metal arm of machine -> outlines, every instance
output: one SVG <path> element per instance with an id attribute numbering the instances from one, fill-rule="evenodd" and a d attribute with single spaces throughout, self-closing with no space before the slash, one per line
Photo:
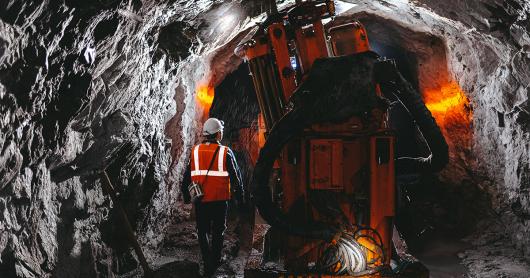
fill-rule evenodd
<path id="1" fill-rule="evenodd" d="M 420 96 L 395 68 L 389 70 L 388 65 L 382 66 L 377 61 L 379 57 L 370 51 L 365 53 L 333 58 L 318 59 L 315 63 L 309 77 L 299 87 L 293 95 L 294 108 L 283 116 L 272 128 L 265 144 L 261 151 L 254 170 L 253 185 L 253 197 L 260 214 L 270 225 L 293 235 L 316 239 L 331 240 L 337 232 L 337 228 L 317 223 L 308 223 L 302 226 L 291 223 L 283 212 L 273 203 L 269 180 L 274 162 L 285 145 L 293 138 L 301 133 L 304 129 L 312 124 L 343 120 L 354 115 L 360 115 L 378 106 L 378 102 L 373 91 L 376 83 L 382 84 L 382 89 L 396 93 L 416 121 L 431 150 L 432 154 L 426 158 L 401 158 L 396 161 L 396 169 L 416 169 L 424 171 L 438 171 L 444 167 L 448 160 L 448 149 L 447 144 L 438 126 Z"/>
<path id="2" fill-rule="evenodd" d="M 271 129 L 254 169 L 253 182 L 253 195 L 254 201 L 262 217 L 271 225 L 290 234 L 308 238 L 330 240 L 337 234 L 337 227 L 316 223 L 308 223 L 303 226 L 291 223 L 283 212 L 273 203 L 269 180 L 274 162 L 284 147 L 291 139 L 300 134 L 307 127 L 313 124 L 340 121 L 347 119 L 354 115 L 363 115 L 379 105 L 378 98 L 375 93 L 375 84 L 372 77 L 373 67 L 378 57 L 375 53 L 366 52 L 337 58 L 326 58 L 316 60 L 307 80 L 300 85 L 291 98 L 294 108 L 283 116 Z"/>

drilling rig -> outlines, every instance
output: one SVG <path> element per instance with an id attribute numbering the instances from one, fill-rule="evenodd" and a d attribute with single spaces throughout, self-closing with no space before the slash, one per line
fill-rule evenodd
<path id="1" fill-rule="evenodd" d="M 391 61 L 383 59 L 371 51 L 367 31 L 361 23 L 354 20 L 334 22 L 335 6 L 333 0 L 300 1 L 279 11 L 273 0 L 267 18 L 237 46 L 236 53 L 247 61 L 254 85 L 260 110 L 258 119 L 261 150 L 254 169 L 252 188 L 253 200 L 261 216 L 271 227 L 254 233 L 253 249 L 245 269 L 245 277 L 332 277 L 339 276 L 362 277 L 428 277 L 428 270 L 416 261 L 403 259 L 393 243 L 394 219 L 396 204 L 395 174 L 397 162 L 416 168 L 435 170 L 446 164 L 447 146 L 437 126 L 419 96 L 399 73 Z M 408 158 L 400 161 L 395 158 L 395 137 L 388 125 L 388 102 L 384 95 L 396 93 L 416 120 L 433 154 L 427 158 Z M 332 19 L 328 24 L 323 23 L 324 19 Z"/>

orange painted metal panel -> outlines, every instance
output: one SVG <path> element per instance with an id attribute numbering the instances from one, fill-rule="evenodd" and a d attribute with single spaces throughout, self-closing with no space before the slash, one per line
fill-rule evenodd
<path id="1" fill-rule="evenodd" d="M 329 143 L 331 143 L 331 174 L 332 172 L 331 179 L 331 189 L 343 189 L 343 145 L 341 140 L 334 140 Z"/>
<path id="2" fill-rule="evenodd" d="M 343 188 L 343 145 L 341 140 L 310 140 L 310 170 L 309 168 L 310 176 L 310 188 L 313 189 L 340 190 Z"/>
<path id="3" fill-rule="evenodd" d="M 350 23 L 332 27 L 329 30 L 329 35 L 331 38 L 331 47 L 334 55 L 337 56 L 346 55 L 368 51 L 370 50 L 370 45 L 368 39 L 367 33 L 363 25 L 358 22 Z"/>
<path id="4" fill-rule="evenodd" d="M 246 50 L 245 55 L 247 59 L 248 60 L 249 60 L 268 54 L 270 51 L 270 47 L 268 43 L 268 41 L 264 41 L 263 42 L 261 38 L 256 38 L 253 45 L 252 45 Z"/>
<path id="5" fill-rule="evenodd" d="M 344 142 L 344 146 L 343 159 L 344 169 L 343 173 L 344 177 L 343 179 L 344 183 L 344 192 L 347 194 L 353 194 L 361 189 L 362 185 L 362 170 L 363 166 L 367 164 L 368 160 L 368 144 L 367 140 L 363 138 L 358 139 L 353 141 L 348 141 Z"/>
<path id="6" fill-rule="evenodd" d="M 319 58 L 328 57 L 327 47 L 326 44 L 324 30 L 322 22 L 318 20 L 309 25 L 297 28 L 295 32 L 295 36 L 297 48 L 301 63 L 301 69 L 304 74 L 310 71 L 314 61 Z"/>
<path id="7" fill-rule="evenodd" d="M 258 145 L 260 150 L 265 144 L 266 140 L 266 133 L 267 129 L 264 118 L 263 113 L 259 113 L 258 116 Z"/>
<path id="8" fill-rule="evenodd" d="M 385 263 L 390 263 L 391 253 L 391 245 L 393 226 L 392 219 L 395 214 L 395 200 L 394 143 L 394 137 L 382 135 L 380 136 L 373 136 L 370 140 L 370 226 L 378 231 L 383 241 L 384 251 L 386 259 Z"/>
<path id="9" fill-rule="evenodd" d="M 274 23 L 269 26 L 268 30 L 268 34 L 273 50 L 275 56 L 276 64 L 281 82 L 282 87 L 285 99 L 288 100 L 296 88 L 296 74 L 294 70 L 291 65 L 289 52 L 287 38 L 285 28 L 282 23 Z"/>

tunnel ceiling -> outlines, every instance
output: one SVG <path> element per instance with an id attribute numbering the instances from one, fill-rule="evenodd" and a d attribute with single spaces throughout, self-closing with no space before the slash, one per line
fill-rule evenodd
<path id="1" fill-rule="evenodd" d="M 83 1 L 79 0 L 49 1 L 8 0 L 0 4 L 0 273 L 22 277 L 91 277 L 116 273 L 128 255 L 122 242 L 112 240 L 117 219 L 109 210 L 109 198 L 102 193 L 97 171 L 106 167 L 112 181 L 124 197 L 124 204 L 150 261 L 155 259 L 170 217 L 184 217 L 185 212 L 176 198 L 189 147 L 196 141 L 203 111 L 196 101 L 195 90 L 199 84 L 216 87 L 243 62 L 233 54 L 233 48 L 254 23 L 247 15 L 257 16 L 264 10 L 260 1 Z M 462 125 L 443 125 L 451 146 L 451 167 L 441 173 L 441 178 L 454 184 L 473 184 L 491 196 L 495 212 L 518 250 L 530 258 L 530 137 L 530 109 L 528 100 L 530 79 L 530 4 L 525 0 L 377 1 L 351 1 L 342 17 L 358 17 L 365 22 L 374 41 L 383 49 L 393 48 L 404 59 L 411 59 L 410 72 L 417 72 L 417 84 L 424 92 L 452 81 L 464 92 L 472 111 L 470 121 Z"/>

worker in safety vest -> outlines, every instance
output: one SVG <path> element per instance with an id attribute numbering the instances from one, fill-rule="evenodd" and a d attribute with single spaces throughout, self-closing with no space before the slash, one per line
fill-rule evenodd
<path id="1" fill-rule="evenodd" d="M 187 187 L 192 181 L 201 184 L 204 196 L 195 202 L 196 222 L 199 242 L 206 276 L 212 275 L 221 263 L 221 255 L 223 244 L 223 234 L 226 228 L 226 222 L 228 202 L 233 191 L 237 205 L 241 210 L 244 206 L 244 194 L 240 171 L 231 149 L 218 143 L 222 140 L 224 123 L 216 118 L 210 118 L 203 124 L 203 135 L 205 140 L 192 148 L 190 163 L 184 175 L 184 180 L 181 186 L 185 203 L 190 203 L 190 194 Z M 209 244 L 208 235 L 211 235 L 211 245 Z"/>

